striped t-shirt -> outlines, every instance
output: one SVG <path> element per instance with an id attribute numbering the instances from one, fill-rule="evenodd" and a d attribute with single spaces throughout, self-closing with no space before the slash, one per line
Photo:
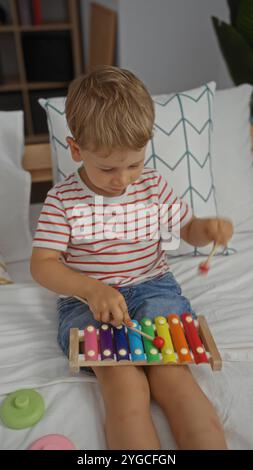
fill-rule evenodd
<path id="1" fill-rule="evenodd" d="M 155 170 L 145 168 L 140 176 L 133 184 L 129 185 L 122 195 L 115 197 L 107 197 L 96 194 L 82 181 L 78 171 L 71 174 L 49 191 L 39 218 L 33 246 L 61 251 L 62 260 L 66 266 L 111 285 L 116 287 L 138 283 L 165 273 L 170 269 L 163 242 L 164 238 L 163 233 L 181 228 L 191 219 L 191 211 L 187 204 L 176 196 L 173 190 L 161 175 Z"/>

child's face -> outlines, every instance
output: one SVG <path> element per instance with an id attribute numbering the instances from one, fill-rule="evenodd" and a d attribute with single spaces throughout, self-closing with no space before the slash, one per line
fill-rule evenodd
<path id="1" fill-rule="evenodd" d="M 81 150 L 74 141 L 73 139 L 69 138 L 67 140 L 71 148 L 72 156 L 75 161 L 84 161 L 84 171 L 85 169 L 84 179 L 88 177 L 88 182 L 92 184 L 92 188 L 96 193 L 96 188 L 102 194 L 110 196 L 117 196 L 122 194 L 129 184 L 133 183 L 141 174 L 143 169 L 144 163 L 146 146 L 139 150 L 131 150 L 125 149 L 113 150 L 109 155 L 106 151 L 100 150 L 94 152 L 87 150 Z"/>

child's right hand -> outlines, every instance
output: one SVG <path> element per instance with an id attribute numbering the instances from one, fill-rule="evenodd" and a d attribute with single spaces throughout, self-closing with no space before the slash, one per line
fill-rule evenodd
<path id="1" fill-rule="evenodd" d="M 114 326 L 120 326 L 123 322 L 131 324 L 131 320 L 129 315 L 127 306 L 124 298 L 122 294 L 116 289 L 107 285 L 100 281 L 96 280 L 86 297 L 89 307 L 93 314 L 94 318 L 98 321 L 106 323 L 110 323 Z"/>

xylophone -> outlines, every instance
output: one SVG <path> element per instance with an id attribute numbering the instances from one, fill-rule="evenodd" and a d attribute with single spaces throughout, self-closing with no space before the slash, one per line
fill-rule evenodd
<path id="1" fill-rule="evenodd" d="M 90 324 L 83 331 L 76 328 L 70 329 L 69 357 L 70 369 L 73 373 L 79 372 L 80 367 L 115 366 L 119 366 L 132 364 L 137 366 L 160 365 L 166 364 L 170 365 L 199 364 L 205 363 L 210 364 L 213 370 L 221 370 L 222 360 L 204 316 L 198 316 L 196 321 L 190 313 L 183 313 L 180 318 L 177 314 L 170 314 L 165 317 L 161 316 L 154 317 L 154 325 L 149 317 L 144 317 L 139 324 L 136 320 L 132 321 L 134 327 L 152 337 L 159 336 L 164 339 L 164 344 L 160 352 L 154 345 L 152 341 L 125 326 L 114 327 L 109 324 L 102 324 L 98 330 Z"/>

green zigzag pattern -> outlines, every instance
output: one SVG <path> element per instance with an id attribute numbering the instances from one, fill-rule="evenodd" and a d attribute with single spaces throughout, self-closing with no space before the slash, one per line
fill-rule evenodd
<path id="1" fill-rule="evenodd" d="M 202 127 L 201 129 L 197 129 L 189 120 L 185 118 L 181 118 L 177 123 L 169 132 L 158 126 L 155 122 L 154 127 L 158 129 L 163 133 L 169 137 L 175 130 L 180 124 L 186 122 L 191 127 L 200 135 L 204 131 L 208 124 L 212 124 L 212 120 L 210 119 L 208 119 Z"/>
<path id="2" fill-rule="evenodd" d="M 165 134 L 168 138 L 181 123 L 183 128 L 186 150 L 174 166 L 171 166 L 158 155 L 155 150 L 155 138 L 153 137 L 151 141 L 152 154 L 145 163 L 145 167 L 152 161 L 154 168 L 157 168 L 156 160 L 158 160 L 166 167 L 173 171 L 187 158 L 187 166 L 189 185 L 180 197 L 184 197 L 190 191 L 190 196 L 191 206 L 194 214 L 194 200 L 193 195 L 194 193 L 205 202 L 207 202 L 213 194 L 214 198 L 214 201 L 217 213 L 217 206 L 215 198 L 213 178 L 211 163 L 210 144 L 210 133 L 212 124 L 210 100 L 209 93 L 213 96 L 212 92 L 208 86 L 205 86 L 204 90 L 200 94 L 196 99 L 186 93 L 178 93 L 169 98 L 165 103 L 160 103 L 154 100 L 155 103 L 163 107 L 167 106 L 173 99 L 177 99 L 180 109 L 181 117 L 175 125 L 170 131 L 167 131 L 156 124 L 155 127 Z M 193 125 L 184 115 L 184 110 L 181 98 L 184 97 L 190 99 L 196 103 L 203 98 L 208 99 L 208 108 L 209 116 L 207 120 L 200 129 Z M 202 165 L 189 149 L 186 126 L 187 124 L 196 132 L 200 135 L 203 133 L 208 125 L 209 150 Z M 200 168 L 204 168 L 209 160 L 212 183 L 206 198 L 196 190 L 192 183 L 191 170 L 191 162 L 192 160 L 196 162 Z"/>
<path id="3" fill-rule="evenodd" d="M 153 100 L 157 105 L 164 107 L 168 105 L 169 103 L 175 99 L 178 99 L 178 97 L 184 97 L 189 99 L 197 103 L 206 93 L 210 93 L 214 98 L 214 95 L 211 89 L 210 89 L 206 84 L 204 89 L 197 98 L 193 98 L 192 96 L 185 93 L 177 93 L 172 96 L 164 103 L 160 103 L 159 101 Z"/>
<path id="4" fill-rule="evenodd" d="M 184 93 L 179 93 L 172 96 L 164 103 L 160 103 L 155 100 L 154 101 L 158 106 L 165 107 L 173 100 L 177 98 L 180 109 L 181 117 L 172 129 L 168 132 L 155 123 L 155 128 L 158 129 L 169 138 L 179 125 L 182 125 L 184 134 L 186 150 L 174 166 L 171 166 L 158 155 L 155 150 L 155 139 L 152 137 L 151 144 L 152 153 L 145 164 L 146 166 L 152 161 L 154 168 L 157 168 L 157 160 L 172 171 L 173 171 L 181 164 L 183 160 L 187 159 L 187 165 L 189 185 L 185 190 L 181 196 L 183 198 L 186 194 L 190 192 L 190 196 L 191 206 L 194 214 L 194 200 L 193 195 L 194 193 L 206 203 L 213 195 L 216 211 L 217 214 L 217 205 L 215 197 L 213 173 L 212 172 L 210 148 L 210 135 L 213 124 L 211 117 L 210 93 L 213 98 L 214 95 L 208 86 L 206 86 L 202 93 L 196 98 Z M 190 122 L 184 114 L 184 108 L 182 102 L 182 97 L 189 99 L 196 103 L 203 98 L 208 100 L 208 107 L 209 117 L 200 129 L 199 129 Z M 187 137 L 187 131 L 186 126 L 188 125 L 194 131 L 201 135 L 208 126 L 208 132 L 209 150 L 202 165 L 190 150 Z M 206 197 L 199 193 L 192 183 L 191 170 L 191 161 L 193 160 L 197 163 L 199 167 L 203 169 L 209 160 L 212 184 Z M 200 255 L 202 253 L 196 247 L 193 251 L 194 256 Z"/>
<path id="5" fill-rule="evenodd" d="M 171 166 L 160 157 L 157 154 L 153 153 L 151 155 L 145 163 L 145 165 L 146 167 L 151 160 L 152 159 L 161 161 L 161 163 L 172 171 L 174 171 L 180 164 L 182 160 L 184 160 L 185 155 L 187 155 L 187 152 L 185 152 L 180 158 L 174 166 Z M 211 156 L 209 152 L 208 153 L 202 165 L 190 151 L 189 153 L 192 158 L 196 163 L 199 167 L 203 169 L 206 163 L 206 162 Z"/>
<path id="6" fill-rule="evenodd" d="M 51 137 L 54 148 L 54 150 L 57 157 L 57 149 L 55 144 L 56 142 L 66 150 L 69 148 L 69 145 L 62 142 L 54 135 L 52 122 L 51 119 L 50 114 L 47 109 L 48 125 L 49 123 L 49 125 Z M 58 109 L 53 106 L 47 101 L 45 104 L 45 105 L 46 108 L 50 107 L 52 109 L 58 114 L 62 116 L 65 114 L 65 110 L 62 112 Z M 57 167 L 57 171 L 64 179 L 66 176 L 66 174 L 60 169 L 58 161 L 58 159 L 56 156 Z"/>

